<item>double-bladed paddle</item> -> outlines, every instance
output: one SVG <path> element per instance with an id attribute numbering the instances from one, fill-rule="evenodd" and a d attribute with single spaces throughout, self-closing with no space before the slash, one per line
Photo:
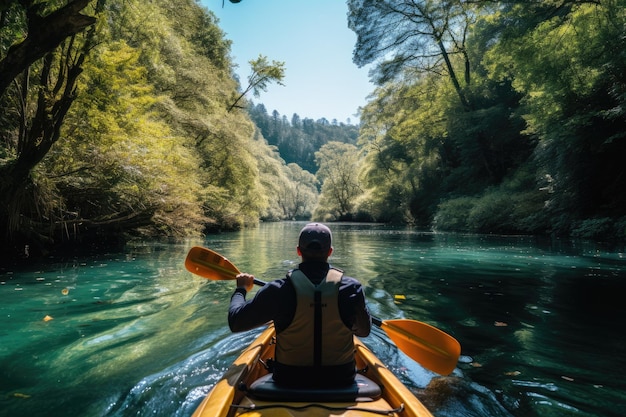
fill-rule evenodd
<path id="1" fill-rule="evenodd" d="M 441 375 L 447 375 L 455 369 L 460 354 L 461 346 L 457 340 L 441 330 L 422 322 L 405 319 L 383 320 L 372 316 L 372 322 L 383 330 L 401 351 L 426 368 Z M 196 246 L 190 249 L 185 261 L 185 266 L 187 270 L 199 276 L 213 280 L 234 280 L 240 272 L 237 267 L 224 257 L 218 253 L 206 248 Z M 265 282 L 254 278 L 254 284 L 264 286 Z"/>

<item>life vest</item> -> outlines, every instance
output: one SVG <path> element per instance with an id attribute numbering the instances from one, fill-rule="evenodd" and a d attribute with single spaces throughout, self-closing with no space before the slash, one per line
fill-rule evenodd
<path id="1" fill-rule="evenodd" d="M 293 320 L 288 327 L 277 335 L 276 359 L 279 363 L 292 366 L 327 366 L 344 365 L 354 361 L 354 352 L 353 333 L 343 322 L 340 316 L 338 305 L 338 295 L 340 283 L 343 273 L 336 269 L 330 269 L 326 276 L 319 285 L 315 285 L 308 279 L 304 273 L 296 269 L 291 272 L 291 280 L 296 291 L 297 305 Z"/>

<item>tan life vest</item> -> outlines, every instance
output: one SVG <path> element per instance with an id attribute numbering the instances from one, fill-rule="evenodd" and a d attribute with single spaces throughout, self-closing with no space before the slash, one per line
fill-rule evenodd
<path id="1" fill-rule="evenodd" d="M 316 286 L 299 270 L 292 271 L 291 280 L 295 288 L 297 299 L 296 311 L 293 319 L 289 326 L 277 335 L 276 356 L 277 362 L 287 365 L 296 366 L 331 366 L 348 364 L 354 360 L 354 352 L 353 333 L 343 322 L 340 316 L 338 305 L 338 295 L 342 272 L 335 269 L 330 269 L 327 275 L 321 283 Z"/>

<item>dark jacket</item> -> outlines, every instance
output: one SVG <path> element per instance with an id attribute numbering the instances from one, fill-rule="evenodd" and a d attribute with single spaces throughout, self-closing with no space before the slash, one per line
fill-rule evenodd
<path id="1" fill-rule="evenodd" d="M 229 326 L 232 332 L 245 331 L 273 321 L 278 334 L 290 324 L 296 310 L 296 296 L 294 287 L 287 278 L 269 282 L 257 292 L 254 298 L 248 301 L 245 300 L 246 290 L 237 288 L 231 298 L 228 317 Z M 339 291 L 339 306 L 340 314 L 345 325 L 352 330 L 356 336 L 364 337 L 369 335 L 371 328 L 371 318 L 365 304 L 365 298 L 361 284 L 356 279 L 343 275 Z M 314 284 L 318 284 L 325 277 L 330 265 L 324 262 L 303 262 L 298 267 Z"/>
<path id="2" fill-rule="evenodd" d="M 238 287 L 231 298 L 228 319 L 230 329 L 234 332 L 245 331 L 273 321 L 278 335 L 289 326 L 295 314 L 297 302 L 296 292 L 288 274 L 285 278 L 269 282 L 259 290 L 253 299 L 245 301 L 246 290 Z M 356 279 L 343 275 L 339 287 L 338 300 L 339 314 L 344 325 L 356 335 L 362 337 L 369 335 L 371 328 L 371 318 L 365 304 L 365 298 L 361 284 Z M 274 376 L 276 380 L 279 375 L 289 375 L 282 381 L 294 385 L 297 381 L 302 383 L 302 375 L 309 375 L 307 381 L 311 386 L 334 380 L 328 376 L 334 372 L 327 370 L 312 370 L 294 369 L 278 364 Z M 316 285 L 322 281 L 328 272 L 330 265 L 325 262 L 314 262 L 308 261 L 300 264 L 298 268 Z M 336 369 L 337 381 L 341 380 L 340 375 L 353 376 L 355 368 L 349 369 L 343 367 Z"/>

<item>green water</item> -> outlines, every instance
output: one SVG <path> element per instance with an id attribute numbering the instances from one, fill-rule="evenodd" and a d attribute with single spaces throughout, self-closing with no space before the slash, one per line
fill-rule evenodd
<path id="1" fill-rule="evenodd" d="M 553 242 L 530 238 L 441 235 L 375 225 L 333 224 L 335 250 L 331 262 L 366 284 L 369 309 L 383 319 L 406 317 L 433 324 L 456 337 L 463 346 L 461 361 L 451 377 L 436 377 L 398 351 L 378 328 L 364 341 L 438 416 L 626 416 L 625 333 L 626 255 L 589 243 Z M 184 271 L 183 260 L 191 245 L 205 245 L 225 255 L 240 269 L 267 280 L 281 277 L 298 262 L 294 246 L 301 223 L 276 223 L 241 232 L 211 236 L 204 240 L 175 245 L 148 243 L 130 246 L 126 252 L 72 260 L 51 260 L 18 269 L 0 267 L 0 416 L 189 416 L 239 352 L 258 334 L 258 330 L 232 336 L 227 328 L 226 313 L 233 282 L 209 282 Z M 394 301 L 396 294 L 406 298 Z"/>

